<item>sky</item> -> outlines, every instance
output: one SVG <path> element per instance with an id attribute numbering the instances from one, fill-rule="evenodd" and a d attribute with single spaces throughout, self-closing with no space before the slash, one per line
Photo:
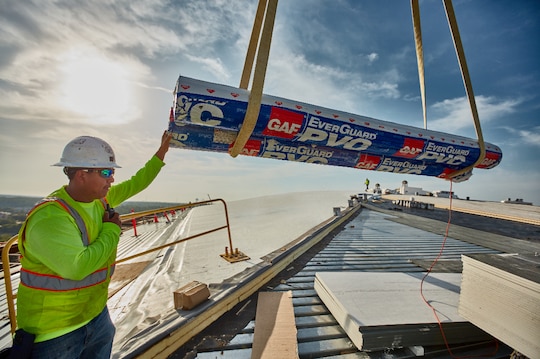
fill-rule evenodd
<path id="1" fill-rule="evenodd" d="M 121 168 L 115 174 L 116 183 L 129 178 L 157 151 L 162 133 L 167 127 L 174 88 L 178 75 L 238 87 L 257 6 L 256 0 L 0 0 L 0 194 L 45 196 L 68 181 L 59 167 L 50 166 L 58 161 L 66 143 L 80 135 L 98 136 L 112 145 Z M 267 94 L 419 128 L 424 127 L 410 5 L 407 0 L 280 0 L 277 12 L 264 88 Z M 536 0 L 453 0 L 453 4 L 471 78 L 484 139 L 502 148 L 503 160 L 494 170 L 475 169 L 470 180 L 452 185 L 459 198 L 499 201 L 520 198 L 540 206 L 540 3 Z M 166 165 L 152 185 L 132 200 L 182 202 L 219 198 L 234 200 L 291 192 L 333 190 L 363 192 L 365 179 L 384 188 L 397 189 L 405 179 L 409 185 L 430 191 L 450 189 L 450 182 L 432 177 L 397 174 L 241 156 L 234 158 L 226 154 L 171 148 L 166 158 Z M 427 113 L 427 128 L 465 137 L 477 138 L 442 1 L 420 0 L 420 7 L 425 63 Z"/>

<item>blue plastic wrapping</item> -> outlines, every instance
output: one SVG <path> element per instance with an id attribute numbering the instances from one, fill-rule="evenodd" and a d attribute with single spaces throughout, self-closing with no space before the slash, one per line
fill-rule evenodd
<path id="1" fill-rule="evenodd" d="M 480 152 L 478 142 L 474 139 L 403 125 L 338 111 L 272 96 L 264 95 L 255 127 L 249 141 L 240 154 L 245 155 L 293 161 L 398 173 L 406 173 L 446 178 L 451 173 L 471 165 L 478 159 Z M 228 152 L 241 128 L 248 105 L 249 91 L 228 86 L 211 83 L 180 76 L 175 90 L 173 110 L 169 128 L 174 133 L 173 147 L 220 152 Z M 502 160 L 502 153 L 499 147 L 486 142 L 486 156 L 477 168 L 493 168 Z M 461 178 L 467 179 L 470 175 Z"/>

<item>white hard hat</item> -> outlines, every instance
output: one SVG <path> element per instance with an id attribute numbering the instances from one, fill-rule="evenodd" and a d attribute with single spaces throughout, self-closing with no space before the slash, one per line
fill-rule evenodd
<path id="1" fill-rule="evenodd" d="M 53 164 L 55 166 L 89 168 L 120 168 L 120 166 L 115 163 L 115 156 L 112 147 L 103 140 L 96 137 L 86 136 L 80 136 L 69 142 L 64 148 L 60 162 Z"/>

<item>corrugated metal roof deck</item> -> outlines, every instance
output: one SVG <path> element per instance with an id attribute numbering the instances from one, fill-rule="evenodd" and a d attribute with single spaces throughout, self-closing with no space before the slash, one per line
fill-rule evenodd
<path id="1" fill-rule="evenodd" d="M 320 299 L 314 289 L 315 272 L 328 271 L 372 271 L 417 272 L 425 270 L 414 264 L 415 260 L 433 260 L 439 254 L 443 240 L 442 236 L 411 227 L 388 220 L 388 215 L 369 210 L 363 209 L 358 216 L 351 220 L 344 229 L 331 240 L 328 245 L 312 258 L 303 269 L 280 285 L 273 289 L 277 291 L 292 290 L 297 333 L 299 358 L 382 358 L 401 358 L 415 355 L 406 349 L 400 349 L 384 352 L 361 352 L 353 344 Z M 250 358 L 253 339 L 254 321 L 252 321 L 227 344 L 216 346 L 200 346 L 189 355 L 202 359 L 211 358 Z M 448 238 L 440 261 L 459 261 L 462 253 L 497 253 L 497 251 L 450 238 Z M 427 349 L 425 354 L 434 357 L 445 357 L 449 356 L 445 347 Z M 474 345 L 466 349 L 468 355 L 479 349 L 481 354 L 486 352 L 485 345 L 481 345 L 476 349 Z"/>

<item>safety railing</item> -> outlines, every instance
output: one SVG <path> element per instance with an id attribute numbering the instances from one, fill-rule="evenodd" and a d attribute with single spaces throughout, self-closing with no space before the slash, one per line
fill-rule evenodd
<path id="1" fill-rule="evenodd" d="M 220 202 L 223 204 L 226 224 L 215 228 L 162 245 L 117 260 L 116 263 L 124 262 L 147 254 L 156 251 L 193 239 L 219 231 L 223 229 L 227 229 L 229 246 L 225 248 L 225 253 L 219 256 L 232 263 L 249 259 L 250 258 L 233 246 L 227 205 L 223 199 L 212 199 L 209 200 L 145 211 L 137 212 L 121 215 L 120 217 L 123 222 L 152 215 L 196 207 L 216 202 Z M 16 331 L 16 326 L 15 299 L 11 278 L 11 267 L 9 255 L 11 247 L 17 242 L 19 236 L 15 235 L 6 242 L 2 251 L 2 265 L 4 273 L 4 277 L 7 303 L 12 335 Z"/>

